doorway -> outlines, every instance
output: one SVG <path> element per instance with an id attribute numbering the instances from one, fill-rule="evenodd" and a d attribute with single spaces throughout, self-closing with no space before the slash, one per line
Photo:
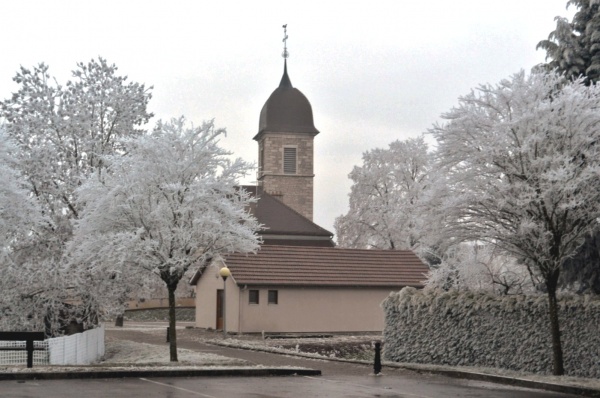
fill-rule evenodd
<path id="1" fill-rule="evenodd" d="M 218 330 L 222 330 L 223 328 L 223 289 L 219 289 L 217 290 L 216 311 L 216 329 Z"/>

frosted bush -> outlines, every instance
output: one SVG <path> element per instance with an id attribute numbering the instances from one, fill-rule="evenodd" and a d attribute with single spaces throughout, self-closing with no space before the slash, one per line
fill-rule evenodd
<path id="1" fill-rule="evenodd" d="M 382 303 L 385 313 L 385 358 L 392 361 L 434 364 L 440 365 L 492 367 L 543 374 L 552 372 L 550 332 L 546 321 L 547 311 L 547 299 L 545 295 L 519 295 L 499 296 L 492 292 L 482 291 L 469 291 L 405 288 L 399 292 L 393 293 Z M 559 302 L 565 353 L 565 367 L 567 375 L 600 378 L 600 334 L 597 329 L 600 324 L 600 296 L 562 295 Z"/>

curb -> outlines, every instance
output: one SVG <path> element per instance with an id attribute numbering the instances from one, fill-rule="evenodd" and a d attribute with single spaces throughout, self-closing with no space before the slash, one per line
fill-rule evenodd
<path id="1" fill-rule="evenodd" d="M 235 376 L 246 377 L 289 376 L 320 376 L 322 371 L 313 369 L 273 368 L 230 368 L 228 369 L 193 369 L 171 370 L 139 370 L 99 371 L 65 372 L 43 372 L 37 373 L 33 372 L 23 373 L 0 373 L 0 381 L 11 380 L 56 380 L 79 379 L 100 379 L 133 377 L 137 378 L 158 377 L 231 377 Z"/>
<path id="2" fill-rule="evenodd" d="M 426 368 L 391 362 L 382 362 L 383 367 L 387 367 L 410 370 L 419 373 L 437 374 L 455 378 L 475 380 L 515 386 L 577 395 L 594 398 L 600 398 L 600 390 L 592 388 L 558 384 L 496 375 L 456 370 L 447 370 Z M 245 346 L 237 346 L 233 344 L 222 344 L 218 342 L 212 341 L 206 343 L 224 347 L 271 353 L 283 355 L 295 356 L 310 359 L 340 362 L 360 364 L 365 366 L 374 365 L 370 361 L 339 358 L 334 358 L 319 356 L 307 353 L 295 352 L 282 352 L 272 349 L 259 347 L 253 348 Z"/>
<path id="3" fill-rule="evenodd" d="M 522 379 L 503 376 L 453 370 L 440 370 L 416 368 L 409 365 L 390 365 L 394 367 L 411 370 L 420 373 L 428 373 L 444 375 L 449 377 L 490 382 L 500 384 L 557 392 L 595 398 L 600 398 L 600 390 L 584 387 L 565 385 Z M 391 366 L 387 364 L 386 366 Z"/>

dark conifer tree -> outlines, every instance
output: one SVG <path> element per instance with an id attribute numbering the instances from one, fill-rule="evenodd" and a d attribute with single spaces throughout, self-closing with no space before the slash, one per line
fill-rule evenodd
<path id="1" fill-rule="evenodd" d="M 573 6 L 578 9 L 570 23 L 566 18 L 556 17 L 557 25 L 555 30 L 551 32 L 547 40 L 541 40 L 536 47 L 546 50 L 547 54 L 546 58 L 548 62 L 541 67 L 554 69 L 570 78 L 585 76 L 587 84 L 596 84 L 600 79 L 600 0 L 568 0 L 567 7 Z M 600 225 L 595 233 L 587 238 L 577 255 L 565 262 L 561 274 L 561 281 L 563 285 L 575 288 L 579 293 L 590 292 L 600 295 Z"/>

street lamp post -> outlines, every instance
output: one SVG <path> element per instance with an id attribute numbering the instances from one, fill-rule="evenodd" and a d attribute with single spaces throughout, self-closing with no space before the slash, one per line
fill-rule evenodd
<path id="1" fill-rule="evenodd" d="M 223 316 L 223 334 L 225 338 L 227 334 L 226 321 L 226 281 L 229 276 L 231 276 L 231 271 L 225 266 L 220 269 L 219 274 L 223 279 L 224 283 L 223 296 L 223 306 L 222 310 Z"/>

